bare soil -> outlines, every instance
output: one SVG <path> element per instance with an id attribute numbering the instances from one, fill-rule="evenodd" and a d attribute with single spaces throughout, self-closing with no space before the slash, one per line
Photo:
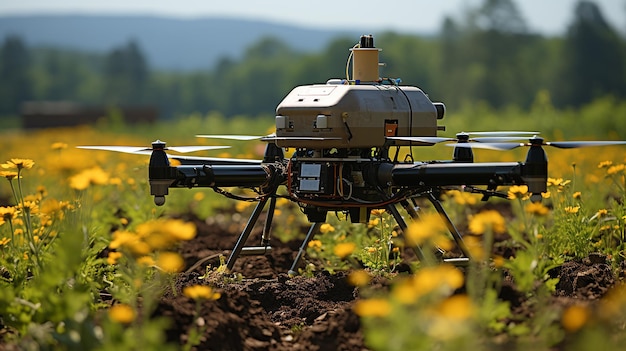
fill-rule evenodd
<path id="1" fill-rule="evenodd" d="M 272 242 L 271 254 L 264 256 L 240 256 L 233 269 L 233 273 L 240 273 L 243 278 L 230 281 L 205 279 L 200 279 L 206 272 L 206 266 L 219 267 L 219 254 L 227 257 L 242 229 L 243 224 L 205 222 L 196 218 L 186 218 L 197 223 L 198 234 L 194 240 L 185 243 L 180 249 L 190 270 L 177 276 L 174 291 L 168 291 L 161 301 L 156 314 L 169 317 L 173 322 L 168 332 L 168 342 L 186 344 L 191 328 L 201 327 L 202 332 L 201 339 L 195 350 L 367 350 L 360 321 L 352 310 L 355 301 L 359 299 L 359 290 L 346 283 L 347 272 L 330 274 L 320 268 L 312 277 L 289 277 L 287 273 L 301 242 L 295 241 L 286 243 Z M 610 266 L 602 255 L 591 255 L 583 260 L 568 262 L 551 273 L 560 279 L 554 298 L 555 303 L 567 305 L 579 299 L 597 300 L 616 282 Z M 197 315 L 195 302 L 182 294 L 183 286 L 208 283 L 220 291 L 221 299 L 203 302 Z M 529 314 L 522 294 L 516 292 L 514 282 L 505 282 L 500 298 L 511 302 L 516 314 Z M 248 242 L 252 244 L 260 242 L 260 232 L 253 231 Z M 383 289 L 388 286 L 387 282 L 378 280 L 373 283 Z"/>

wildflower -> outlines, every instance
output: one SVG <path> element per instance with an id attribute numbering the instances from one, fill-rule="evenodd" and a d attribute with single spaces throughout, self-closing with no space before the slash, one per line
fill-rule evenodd
<path id="1" fill-rule="evenodd" d="M 385 211 L 384 209 L 375 209 L 371 210 L 371 215 L 379 217 L 382 217 L 384 215 Z"/>
<path id="2" fill-rule="evenodd" d="M 411 277 L 394 286 L 392 293 L 395 299 L 404 304 L 411 304 L 421 297 L 431 293 L 436 292 L 445 296 L 449 294 L 456 289 L 460 288 L 464 282 L 463 274 L 459 270 L 453 266 L 448 264 L 444 264 L 436 266 L 423 268 Z"/>
<path id="3" fill-rule="evenodd" d="M 319 240 L 312 240 L 308 243 L 308 247 L 311 248 L 315 249 L 316 251 L 320 251 L 322 247 L 322 242 Z"/>
<path id="4" fill-rule="evenodd" d="M 446 299 L 439 304 L 436 309 L 439 313 L 439 316 L 444 317 L 451 320 L 461 321 L 469 319 L 473 315 L 474 311 L 474 307 L 470 299 L 467 295 L 462 294 L 460 295 L 454 295 Z"/>
<path id="5" fill-rule="evenodd" d="M 358 270 L 351 272 L 347 278 L 348 283 L 354 286 L 358 287 L 367 285 L 371 280 L 371 276 L 370 275 L 367 271 L 363 270 Z"/>
<path id="6" fill-rule="evenodd" d="M 184 267 L 184 261 L 182 257 L 178 254 L 173 252 L 160 252 L 157 258 L 156 265 L 162 270 L 169 273 L 176 273 L 181 271 Z"/>
<path id="7" fill-rule="evenodd" d="M 5 246 L 11 241 L 11 239 L 6 237 L 1 239 L 0 240 L 0 247 Z"/>
<path id="8" fill-rule="evenodd" d="M 371 218 L 368 223 L 368 228 L 377 227 L 380 222 L 380 218 Z"/>
<path id="9" fill-rule="evenodd" d="M 608 214 L 608 210 L 606 209 L 601 209 L 597 211 L 596 216 L 599 217 L 604 217 Z"/>
<path id="10" fill-rule="evenodd" d="M 78 174 L 73 176 L 69 178 L 70 187 L 77 190 L 84 190 L 91 185 L 103 185 L 108 183 L 109 178 L 108 174 L 101 169 L 101 168 L 96 166 L 92 168 L 84 170 Z"/>
<path id="11" fill-rule="evenodd" d="M 626 165 L 624 164 L 620 164 L 618 165 L 612 166 L 607 169 L 607 174 L 609 175 L 613 175 L 618 173 L 623 172 L 626 167 Z"/>
<path id="12" fill-rule="evenodd" d="M 578 330 L 583 327 L 590 317 L 590 313 L 587 307 L 579 305 L 574 305 L 567 308 L 563 313 L 561 319 L 561 323 L 565 330 L 569 332 L 574 332 Z"/>
<path id="13" fill-rule="evenodd" d="M 549 199 L 551 196 L 551 192 L 549 191 L 545 192 L 542 192 L 541 194 L 542 198 L 547 199 Z"/>
<path id="14" fill-rule="evenodd" d="M 148 256 L 140 256 L 142 257 L 138 257 L 136 261 L 139 265 L 147 267 L 153 266 L 156 264 L 152 257 Z"/>
<path id="15" fill-rule="evenodd" d="M 320 226 L 320 232 L 323 233 L 334 232 L 335 230 L 335 229 L 331 224 L 325 223 Z"/>
<path id="16" fill-rule="evenodd" d="M 505 258 L 499 255 L 495 255 L 492 262 L 494 267 L 499 268 L 503 267 L 505 263 Z"/>
<path id="17" fill-rule="evenodd" d="M 19 170 L 24 169 L 29 169 L 33 167 L 34 163 L 34 161 L 29 159 L 23 159 L 15 158 L 8 161 L 4 164 L 0 165 L 1 167 L 6 169 L 15 168 Z"/>
<path id="18" fill-rule="evenodd" d="M 481 260 L 485 258 L 485 251 L 483 247 L 483 243 L 481 238 L 473 235 L 469 235 L 464 237 L 464 241 L 465 245 L 469 251 L 471 257 Z"/>
<path id="19" fill-rule="evenodd" d="M 107 263 L 111 265 L 115 265 L 122 256 L 122 252 L 110 251 L 107 258 Z"/>
<path id="20" fill-rule="evenodd" d="M 533 214 L 539 216 L 544 216 L 548 214 L 549 213 L 549 209 L 547 207 L 540 203 L 530 203 L 525 206 L 525 211 L 531 214 Z"/>
<path id="21" fill-rule="evenodd" d="M 347 257 L 352 254 L 352 253 L 356 247 L 356 244 L 351 242 L 346 242 L 344 243 L 338 243 L 334 248 L 334 254 L 340 258 L 341 259 L 343 259 Z"/>
<path id="22" fill-rule="evenodd" d="M 163 249 L 168 248 L 176 242 L 190 240 L 196 236 L 196 228 L 194 224 L 177 219 L 156 219 L 138 225 L 136 229 L 137 235 L 149 245 L 153 249 Z"/>
<path id="23" fill-rule="evenodd" d="M 574 192 L 572 195 L 573 198 L 576 199 L 580 199 L 582 194 L 581 193 L 580 191 L 576 191 L 578 192 Z"/>
<path id="24" fill-rule="evenodd" d="M 491 231 L 495 233 L 504 233 L 506 229 L 506 223 L 504 217 L 498 212 L 494 210 L 486 210 L 488 211 L 483 211 L 473 216 L 470 221 L 469 226 L 469 230 L 474 234 L 478 235 L 483 234 L 488 231 Z"/>
<path id="25" fill-rule="evenodd" d="M 522 199 L 526 197 L 528 193 L 528 187 L 527 185 L 523 185 L 517 186 L 518 185 L 514 185 L 509 188 L 508 194 L 508 198 L 511 199 L 522 198 Z"/>
<path id="26" fill-rule="evenodd" d="M 362 317 L 384 317 L 388 316 L 391 312 L 392 307 L 389 301 L 385 299 L 379 298 L 371 298 L 357 301 L 354 306 L 354 312 L 358 315 Z"/>
<path id="27" fill-rule="evenodd" d="M 17 207 L 10 206 L 8 207 L 0 207 L 0 218 L 3 222 L 1 223 L 4 223 L 4 221 L 10 221 L 17 218 L 18 212 L 16 208 Z"/>
<path id="28" fill-rule="evenodd" d="M 205 198 L 205 194 L 201 192 L 196 192 L 193 197 L 194 201 L 200 202 L 201 201 Z"/>
<path id="29" fill-rule="evenodd" d="M 571 214 L 575 214 L 579 212 L 580 206 L 566 206 L 564 209 L 565 212 Z"/>
<path id="30" fill-rule="evenodd" d="M 108 312 L 109 317 L 114 321 L 123 324 L 129 324 L 136 318 L 135 312 L 132 307 L 126 304 L 118 304 L 111 307 Z"/>
<path id="31" fill-rule="evenodd" d="M 475 205 L 478 201 L 477 197 L 473 194 L 469 192 L 461 191 L 455 189 L 453 190 L 449 190 L 446 194 L 446 195 L 451 197 L 456 204 L 464 206 L 467 205 Z"/>
<path id="32" fill-rule="evenodd" d="M 610 167 L 613 163 L 612 161 L 606 160 L 607 161 L 603 161 L 598 164 L 597 168 L 606 168 Z"/>
<path id="33" fill-rule="evenodd" d="M 408 227 L 406 231 L 406 239 L 409 245 L 420 245 L 428 241 L 431 241 L 435 238 L 442 235 L 446 230 L 445 225 L 439 216 L 439 215 L 433 213 L 429 213 L 420 217 L 420 220 L 412 222 Z"/>
<path id="34" fill-rule="evenodd" d="M 183 289 L 183 294 L 186 296 L 195 300 L 218 300 L 221 296 L 220 292 L 215 292 L 212 287 L 207 286 L 203 285 L 194 285 L 192 286 L 188 286 Z"/>
<path id="35" fill-rule="evenodd" d="M 5 178 L 8 180 L 12 180 L 18 177 L 18 173 L 13 171 L 0 171 L 0 176 Z"/>

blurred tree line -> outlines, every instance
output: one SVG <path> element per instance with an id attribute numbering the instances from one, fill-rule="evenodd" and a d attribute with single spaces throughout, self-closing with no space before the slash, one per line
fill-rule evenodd
<path id="1" fill-rule="evenodd" d="M 597 5 L 590 1 L 579 1 L 574 7 L 573 19 L 563 37 L 545 37 L 530 31 L 513 0 L 485 0 L 479 7 L 468 10 L 461 19 L 445 18 L 438 36 L 428 38 L 389 32 L 375 37 L 376 46 L 382 48 L 381 59 L 386 65 L 381 71 L 382 76 L 402 79 L 402 84 L 421 87 L 435 100 L 445 102 L 449 109 L 456 109 L 464 104 L 480 102 L 496 108 L 512 106 L 529 109 L 539 92 L 548 93 L 555 107 L 579 107 L 605 95 L 620 99 L 626 98 L 626 39 L 606 21 Z M 267 38 L 248 48 L 240 61 L 225 57 L 212 70 L 188 73 L 159 71 L 151 68 L 138 43 L 131 41 L 105 54 L 93 54 L 58 48 L 29 47 L 18 36 L 4 38 L 0 49 L 0 116 L 18 115 L 21 102 L 31 100 L 61 100 L 96 105 L 156 105 L 165 118 L 183 114 L 216 110 L 226 115 L 257 115 L 273 112 L 280 100 L 296 85 L 326 82 L 328 78 L 344 78 L 349 50 L 359 38 L 337 38 L 320 53 L 308 54 L 297 52 L 275 38 Z"/>

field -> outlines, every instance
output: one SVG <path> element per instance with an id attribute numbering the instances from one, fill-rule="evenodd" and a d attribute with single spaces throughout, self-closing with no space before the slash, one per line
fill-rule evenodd
<path id="1" fill-rule="evenodd" d="M 351 225 L 342 213 L 330 215 L 309 247 L 296 277 L 286 274 L 309 226 L 297 205 L 288 201 L 280 202 L 274 220 L 270 255 L 240 257 L 231 272 L 225 270 L 224 261 L 244 227 L 254 203 L 231 201 L 210 189 L 172 189 L 164 207 L 155 206 L 147 187 L 147 156 L 76 149 L 80 145 L 147 145 L 159 138 L 171 145 L 209 144 L 207 140 L 192 138 L 196 133 L 270 134 L 272 118 L 228 118 L 214 114 L 188 116 L 173 122 L 131 127 L 113 119 L 105 119 L 96 126 L 38 131 L 3 131 L 0 143 L 0 347 L 9 350 L 168 350 L 363 350 L 459 350 L 472 349 L 552 350 L 619 349 L 626 339 L 626 296 L 622 282 L 625 265 L 626 216 L 625 147 L 617 146 L 571 150 L 549 149 L 549 186 L 540 205 L 531 202 L 523 185 L 501 189 L 509 198 L 480 201 L 480 196 L 448 188 L 442 195 L 444 207 L 462 233 L 474 259 L 465 267 L 454 267 L 429 256 L 418 262 L 412 249 L 417 244 L 427 252 L 439 247 L 456 250 L 428 203 L 420 203 L 420 221 L 410 225 L 402 240 L 391 216 L 383 211 L 373 212 L 369 223 Z M 580 111 L 553 111 L 545 104 L 530 112 L 473 110 L 449 117 L 448 130 L 486 130 L 507 120 L 506 129 L 540 129 L 545 138 L 619 139 L 623 119 L 614 117 L 626 109 L 624 104 L 605 99 Z M 210 156 L 259 158 L 264 148 L 256 142 L 238 142 L 226 151 L 213 151 Z M 524 160 L 525 150 L 501 152 L 477 150 L 476 162 Z M 420 160 L 450 158 L 450 148 L 438 146 L 413 150 Z M 254 228 L 249 243 L 259 243 L 262 228 Z M 474 121 L 460 114 L 479 113 L 482 122 Z"/>

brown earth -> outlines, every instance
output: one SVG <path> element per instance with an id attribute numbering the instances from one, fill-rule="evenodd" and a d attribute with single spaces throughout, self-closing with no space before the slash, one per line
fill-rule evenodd
<path id="1" fill-rule="evenodd" d="M 346 283 L 347 272 L 330 274 L 320 269 L 311 277 L 298 276 L 293 278 L 286 275 L 301 242 L 295 241 L 287 243 L 273 242 L 271 254 L 266 256 L 239 256 L 232 273 L 241 273 L 241 278 L 234 277 L 230 282 L 222 279 L 201 278 L 206 272 L 206 266 L 219 267 L 219 254 L 228 257 L 229 249 L 233 247 L 244 224 L 226 224 L 202 221 L 195 218 L 186 218 L 197 223 L 198 234 L 195 239 L 184 244 L 180 249 L 190 269 L 177 277 L 174 291 L 167 292 L 161 301 L 156 314 L 170 318 L 173 322 L 167 336 L 169 342 L 185 344 L 192 328 L 199 328 L 203 332 L 196 350 L 367 350 L 359 318 L 352 310 L 353 303 L 359 299 L 359 290 Z M 579 299 L 594 300 L 602 296 L 615 281 L 611 268 L 603 256 L 593 255 L 583 260 L 569 262 L 553 271 L 553 275 L 561 278 L 554 297 L 555 303 L 567 305 Z M 209 283 L 221 293 L 221 299 L 201 303 L 197 315 L 195 302 L 181 294 L 183 286 Z M 525 314 L 523 296 L 515 291 L 514 282 L 505 283 L 500 297 L 510 302 L 516 313 Z M 260 242 L 260 229 L 253 232 L 248 241 L 252 244 Z M 375 281 L 382 288 L 387 287 L 387 282 Z"/>

